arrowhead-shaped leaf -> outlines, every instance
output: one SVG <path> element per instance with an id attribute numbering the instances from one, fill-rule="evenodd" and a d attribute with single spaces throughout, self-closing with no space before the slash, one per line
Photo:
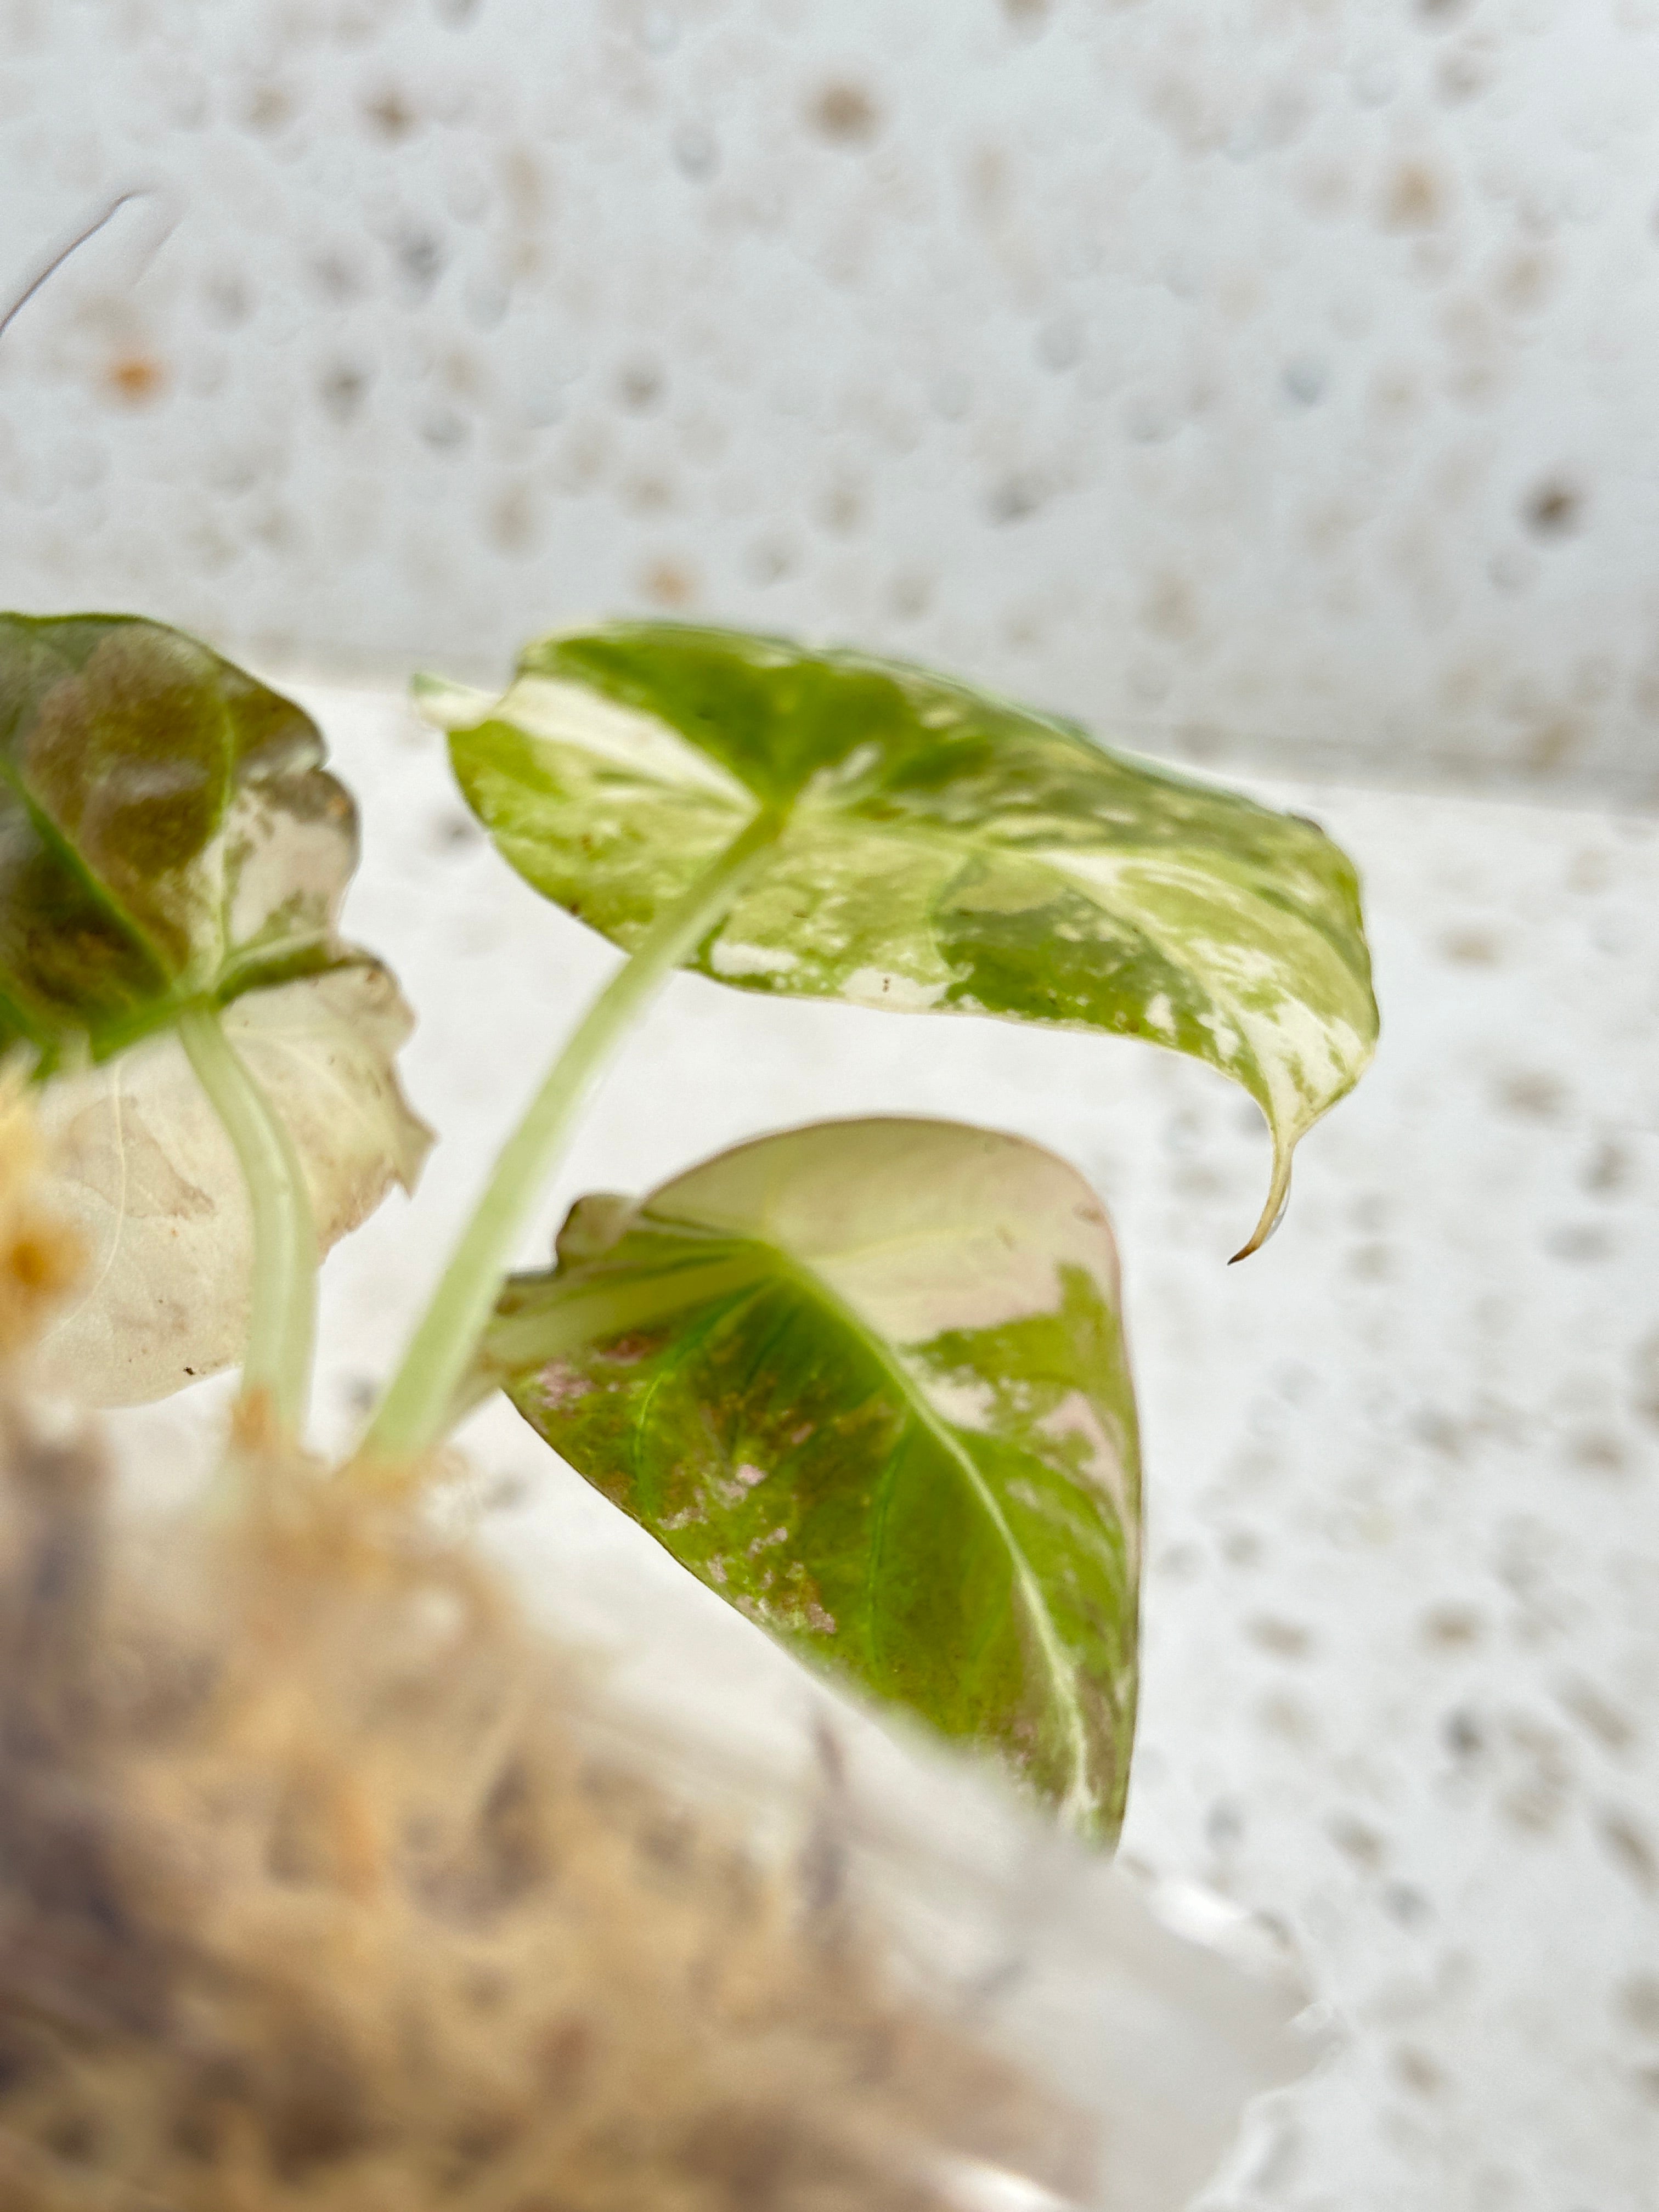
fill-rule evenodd
<path id="1" fill-rule="evenodd" d="M 1079 1831 L 1109 1839 L 1121 1818 L 1134 1709 L 1139 1479 L 1133 1400 L 1122 1339 L 1115 1250 L 1101 1206 L 1073 1169 L 1027 1142 L 952 1124 L 882 1119 L 819 1125 L 746 1144 L 663 1186 L 636 1208 L 614 1198 L 584 1200 L 572 1212 L 552 1274 L 514 1279 L 486 1344 L 478 1382 L 504 1381 L 516 1406 L 565 1458 L 730 1603 L 802 1653 L 955 1737 L 995 1751 Z"/>
<path id="2" fill-rule="evenodd" d="M 1357 1080 L 1372 1053 L 1377 1026 L 1356 878 L 1350 863 L 1314 824 L 1098 746 L 1082 729 L 919 669 L 843 651 L 809 653 L 781 641 L 682 624 L 626 623 L 534 644 L 501 700 L 428 681 L 416 686 L 426 712 L 449 731 L 462 790 L 507 858 L 537 889 L 627 948 L 762 806 L 787 811 L 790 823 L 769 861 L 698 951 L 697 967 L 744 989 L 831 997 L 886 1007 L 955 1010 L 1139 1035 L 1210 1062 L 1243 1085 L 1264 1109 L 1275 1145 L 1273 1182 L 1252 1249 L 1282 1209 L 1296 1139 Z"/>
<path id="3" fill-rule="evenodd" d="M 79 1231 L 90 1259 L 82 1285 L 41 1348 L 42 1376 L 89 1403 L 128 1403 L 161 1395 L 242 1356 L 250 1305 L 251 1228 L 241 1171 L 171 1029 L 186 1007 L 211 1006 L 295 1139 L 323 1249 L 367 1216 L 394 1180 L 411 1185 L 429 1138 L 399 1094 L 392 1060 L 411 1022 L 390 974 L 337 937 L 337 912 L 357 856 L 356 816 L 349 794 L 324 768 L 321 734 L 301 709 L 191 638 L 135 617 L 0 615 L 0 1051 L 21 1047 L 44 1082 L 41 1111 L 55 1182 L 51 1200 Z"/>
<path id="4" fill-rule="evenodd" d="M 240 1168 L 177 1038 L 172 1033 L 150 1037 L 106 1064 L 63 1075 L 44 1087 L 38 1109 L 48 1170 L 40 1194 L 52 1213 L 75 1229 L 87 1257 L 82 1279 L 37 1352 L 36 1380 L 91 1406 L 129 1405 L 160 1397 L 241 1359 L 251 1306 L 251 1219 Z M 402 1099 L 392 1065 L 413 1020 L 389 973 L 362 957 L 319 975 L 241 996 L 223 1015 L 225 1034 L 289 1128 L 307 1186 L 319 1244 L 324 1252 L 374 1210 L 394 1182 L 413 1189 L 430 1137 Z"/>
<path id="5" fill-rule="evenodd" d="M 227 1004 L 246 992 L 328 968 L 343 957 L 333 936 L 335 910 L 356 857 L 356 813 L 345 789 L 322 769 L 322 738 L 304 712 L 190 638 L 135 617 L 0 615 L 0 1045 L 23 1042 L 46 1073 L 61 1060 L 103 1060 L 172 1021 L 187 1003 Z"/>

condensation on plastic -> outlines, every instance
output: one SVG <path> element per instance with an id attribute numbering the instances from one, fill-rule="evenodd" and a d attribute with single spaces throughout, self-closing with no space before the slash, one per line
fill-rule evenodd
<path id="1" fill-rule="evenodd" d="M 1659 4 L 1635 0 L 6 0 L 0 7 L 0 170 L 8 216 L 0 281 L 12 293 L 118 191 L 145 190 L 27 305 L 0 345 L 0 598 L 37 610 L 105 603 L 170 617 L 276 667 L 400 675 L 417 661 L 489 682 L 528 632 L 612 611 L 658 611 L 853 638 L 959 666 L 1149 749 L 1350 776 L 1659 793 Z"/>

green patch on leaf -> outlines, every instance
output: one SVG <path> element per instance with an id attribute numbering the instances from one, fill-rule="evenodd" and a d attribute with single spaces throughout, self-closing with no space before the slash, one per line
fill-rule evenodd
<path id="1" fill-rule="evenodd" d="M 776 848 L 695 957 L 702 972 L 738 988 L 890 1007 L 975 1012 L 1139 1036 L 1207 1061 L 1241 1084 L 1264 1109 L 1274 1142 L 1273 1182 L 1251 1249 L 1281 1211 L 1295 1141 L 1364 1072 L 1378 1032 L 1356 876 L 1346 856 L 1313 824 L 1100 746 L 1082 729 L 919 668 L 846 651 L 807 652 L 781 640 L 672 623 L 624 623 L 534 644 L 501 700 L 425 680 L 416 688 L 427 713 L 451 732 L 452 758 L 464 793 L 507 858 L 538 890 L 628 950 L 763 806 L 789 815 Z"/>
<path id="2" fill-rule="evenodd" d="M 1139 1496 L 1137 1436 L 1112 1237 L 1098 1202 L 1073 1169 L 1025 1141 L 939 1121 L 884 1120 L 819 1125 L 744 1145 L 662 1187 L 636 1207 L 605 1197 L 574 1209 L 551 1273 L 514 1279 L 487 1340 L 477 1383 L 500 1381 L 538 1433 L 712 1589 L 801 1654 L 957 1739 L 994 1751 L 1079 1832 L 1109 1840 L 1121 1820 L 1133 1721 Z"/>
<path id="3" fill-rule="evenodd" d="M 333 915 L 356 855 L 356 814 L 345 790 L 322 769 L 322 738 L 304 712 L 193 640 L 135 617 L 0 615 L 0 1048 L 21 1042 L 47 1073 L 63 1059 L 101 1060 L 173 1022 L 185 1005 L 215 1004 L 340 964 Z"/>

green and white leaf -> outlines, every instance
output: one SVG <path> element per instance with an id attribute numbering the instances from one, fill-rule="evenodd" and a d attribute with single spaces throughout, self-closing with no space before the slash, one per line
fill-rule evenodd
<path id="1" fill-rule="evenodd" d="M 38 1351 L 37 1380 L 88 1405 L 126 1405 L 154 1400 L 240 1360 L 247 1338 L 252 1259 L 249 1209 L 240 1167 L 174 1033 L 151 1036 L 105 1065 L 60 1076 L 40 1094 L 39 1114 L 49 1169 L 40 1196 L 80 1236 L 88 1259 L 82 1281 Z M 319 1245 L 324 1251 L 373 1212 L 394 1182 L 412 1190 L 431 1135 L 402 1100 L 392 1064 L 414 1022 L 389 973 L 362 958 L 325 973 L 239 997 L 222 1017 L 225 1033 L 289 1127 L 306 1176 Z"/>
<path id="2" fill-rule="evenodd" d="M 1026 1141 L 941 1121 L 881 1120 L 822 1124 L 749 1143 L 673 1180 L 635 1207 L 613 1197 L 584 1200 L 572 1212 L 552 1273 L 514 1279 L 486 1341 L 474 1388 L 501 1382 L 540 1435 L 714 1591 L 801 1654 L 958 1740 L 994 1751 L 1079 1832 L 1109 1839 L 1121 1820 L 1134 1709 L 1139 1495 L 1137 1435 L 1112 1236 L 1099 1203 L 1072 1168 Z"/>
<path id="3" fill-rule="evenodd" d="M 301 709 L 191 638 L 135 617 L 0 615 L 0 1048 L 21 1044 L 41 1073 L 105 1059 L 172 1023 L 186 1005 L 225 1005 L 246 993 L 323 970 L 347 957 L 333 935 L 338 903 L 356 859 L 356 816 L 348 793 L 324 768 L 321 735 Z"/>
<path id="4" fill-rule="evenodd" d="M 1274 1143 L 1273 1182 L 1251 1250 L 1281 1211 L 1296 1140 L 1363 1073 L 1378 1029 L 1354 869 L 1315 825 L 1098 745 L 1080 728 L 911 665 L 718 629 L 647 622 L 545 639 L 525 652 L 515 683 L 501 699 L 424 679 L 416 688 L 425 713 L 450 732 L 452 758 L 465 795 L 508 860 L 539 890 L 628 950 L 761 809 L 787 817 L 774 852 L 700 947 L 695 965 L 735 987 L 896 1008 L 954 1010 L 1139 1035 L 1206 1061 L 1241 1083 L 1264 1109 Z"/>

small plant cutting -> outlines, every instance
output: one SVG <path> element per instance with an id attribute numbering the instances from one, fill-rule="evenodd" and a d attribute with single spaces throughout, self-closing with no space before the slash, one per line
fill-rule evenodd
<path id="1" fill-rule="evenodd" d="M 356 823 L 306 715 L 199 643 L 129 617 L 0 617 L 0 1031 L 47 1159 L 17 1251 L 45 1249 L 34 1375 L 95 1404 L 150 1399 L 240 1361 L 242 1389 L 206 1538 L 243 1610 L 198 1595 L 188 1628 L 144 1626 L 143 1577 L 87 1571 L 103 1595 L 27 1662 L 88 1718 L 75 1757 L 121 1775 L 148 1806 L 213 1802 L 239 1842 L 368 1912 L 364 1990 L 398 1982 L 398 1916 L 423 1916 L 442 2096 L 379 2051 L 338 2058 L 351 2112 L 298 2126 L 297 2166 L 345 2193 L 286 2197 L 283 2125 L 246 2083 L 307 2013 L 207 2005 L 136 1814 L 106 1838 L 160 1929 L 143 2002 L 243 2054 L 236 2086 L 194 2102 L 203 2195 L 137 2076 L 179 2057 L 159 2028 L 145 2058 L 100 1996 L 84 2030 L 143 2110 L 118 2166 L 171 2203 L 220 2203 L 236 2156 L 250 2205 L 305 2203 L 390 2205 L 805 2204 L 786 2184 L 744 2194 L 690 2107 L 670 2111 L 627 2181 L 573 2182 L 618 2110 L 566 2142 L 527 2087 L 463 2173 L 456 2083 L 502 2075 L 483 2020 L 453 2043 L 466 1957 L 490 1954 L 509 2046 L 556 2046 L 560 1985 L 544 1918 L 514 1947 L 501 1884 L 497 1790 L 525 1806 L 574 1756 L 539 1721 L 469 1786 L 482 1681 L 523 1675 L 522 1634 L 483 1632 L 493 1601 L 411 1510 L 458 1419 L 497 1389 L 561 1455 L 710 1588 L 830 1677 L 988 1757 L 1079 1837 L 1109 1845 L 1121 1822 L 1133 1726 L 1141 1477 L 1113 1238 L 1101 1202 L 1066 1164 L 1024 1139 L 944 1121 L 868 1118 L 761 1134 L 638 1198 L 595 1194 L 571 1208 L 550 1265 L 519 1272 L 523 1234 L 599 1077 L 679 968 L 739 989 L 1006 1020 L 1132 1034 L 1208 1062 L 1261 1106 L 1273 1158 L 1252 1252 L 1283 1211 L 1296 1141 L 1359 1077 L 1377 1032 L 1354 872 L 1316 826 L 1099 746 L 1084 730 L 915 666 L 689 624 L 618 623 L 533 644 L 501 698 L 418 678 L 465 799 L 507 862 L 622 954 L 483 1182 L 478 1202 L 349 1461 L 327 1468 L 302 1455 L 319 1255 L 419 1169 L 428 1135 L 399 1093 L 393 1059 L 410 1022 L 388 968 L 337 933 Z M 768 2092 L 847 2184 L 813 2204 L 957 2201 L 870 2144 L 924 2075 L 939 2085 L 926 2126 L 986 2157 L 1042 2166 L 1018 2092 L 911 2019 L 885 2075 L 823 2057 L 896 2015 L 871 1964 L 774 1928 L 743 1998 L 769 2021 Z M 634 1814 L 587 1802 L 576 1833 L 567 1793 L 538 1832 L 548 1865 L 613 1865 Z M 97 1664 L 100 1638 L 173 1644 L 173 1691 L 137 1723 Z M 427 1736 L 378 1796 L 357 1754 L 376 1688 L 417 1707 Z M 265 1989 L 276 1906 L 222 1912 L 213 1985 Z M 434 1577 L 467 1593 L 463 1653 L 410 1650 L 400 1607 Z M 694 1850 L 682 1873 L 680 1943 L 730 1954 L 732 1899 Z M 59 1522 L 19 1475 L 9 1549 L 15 1621 Z M 332 1609 L 277 1605 L 326 1560 L 356 1595 Z M 564 2073 L 645 2032 L 583 2018 Z M 64 2166 L 44 2124 L 29 2135 L 31 2187 Z M 402 2168 L 385 2147 L 404 2122 L 425 2148 Z M 280 1740 L 263 1785 L 246 1782 L 251 1745 Z M 23 1985 L 0 1942 L 0 2012 Z M 226 1531 L 258 1528 L 258 1577 Z M 675 2016 L 658 1975 L 645 2014 Z M 43 2060 L 46 2103 L 70 2094 Z"/>

